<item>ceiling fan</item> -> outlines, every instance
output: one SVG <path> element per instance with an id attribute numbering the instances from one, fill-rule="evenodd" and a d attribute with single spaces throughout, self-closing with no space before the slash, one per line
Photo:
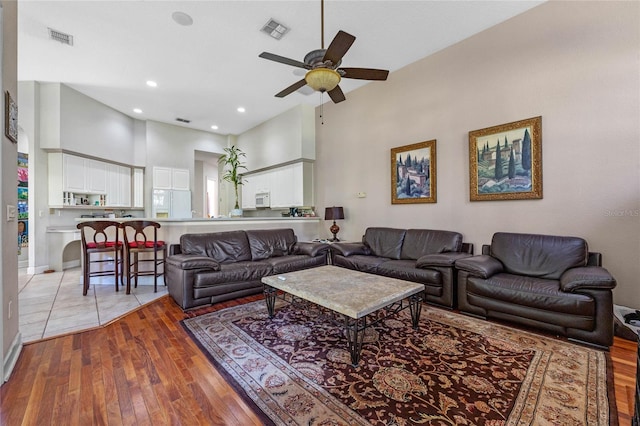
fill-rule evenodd
<path id="1" fill-rule="evenodd" d="M 365 68 L 339 68 L 343 57 L 354 42 L 357 37 L 340 30 L 331 42 L 328 48 L 324 50 L 324 0 L 321 0 L 321 49 L 313 50 L 305 56 L 303 62 L 263 51 L 258 57 L 308 70 L 305 78 L 291 85 L 275 95 L 282 98 L 307 85 L 319 92 L 327 92 L 334 103 L 339 103 L 346 99 L 344 94 L 338 85 L 342 78 L 370 80 L 386 80 L 389 72 L 388 70 Z"/>

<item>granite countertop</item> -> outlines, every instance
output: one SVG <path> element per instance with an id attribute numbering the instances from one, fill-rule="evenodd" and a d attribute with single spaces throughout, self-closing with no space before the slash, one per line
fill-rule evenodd
<path id="1" fill-rule="evenodd" d="M 230 218 L 226 217 L 212 218 L 143 218 L 135 217 L 113 218 L 75 218 L 76 222 L 100 220 L 124 221 L 133 220 L 149 220 L 161 223 L 165 223 L 176 222 L 180 223 L 187 222 L 226 222 L 233 221 L 231 222 L 246 221 L 294 221 L 298 220 L 309 221 L 317 221 L 321 219 L 318 215 L 313 217 L 246 217 Z"/>

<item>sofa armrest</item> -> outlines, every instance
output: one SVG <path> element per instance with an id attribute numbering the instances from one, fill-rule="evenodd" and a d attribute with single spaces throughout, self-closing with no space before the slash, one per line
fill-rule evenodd
<path id="1" fill-rule="evenodd" d="M 431 267 L 453 267 L 456 261 L 464 258 L 471 257 L 471 255 L 467 253 L 457 252 L 446 252 L 444 253 L 432 254 L 424 255 L 417 259 L 416 263 L 416 267 L 421 269 L 425 269 Z"/>
<path id="2" fill-rule="evenodd" d="M 337 253 L 347 257 L 353 255 L 371 255 L 371 250 L 367 246 L 362 243 L 335 243 L 331 245 L 331 250 L 336 251 Z"/>
<path id="3" fill-rule="evenodd" d="M 169 256 L 181 254 L 181 248 L 180 244 L 170 244 L 169 246 L 169 250 L 168 254 Z"/>
<path id="4" fill-rule="evenodd" d="M 213 259 L 206 256 L 188 255 L 178 254 L 180 255 L 169 256 L 166 260 L 166 262 L 177 268 L 184 270 L 199 269 L 207 269 L 215 271 L 219 271 L 221 268 L 219 263 Z"/>
<path id="5" fill-rule="evenodd" d="M 494 258 L 488 255 L 480 255 L 476 256 L 472 256 L 460 259 L 455 262 L 455 266 L 458 270 L 462 270 L 467 272 L 471 275 L 477 276 L 485 279 L 503 271 L 503 266 L 501 262 Z"/>
<path id="6" fill-rule="evenodd" d="M 566 271 L 560 278 L 560 289 L 565 292 L 574 292 L 585 289 L 596 289 L 609 290 L 615 288 L 617 284 L 616 281 L 606 269 L 601 267 L 588 267 L 582 267 L 572 268 Z"/>
<path id="7" fill-rule="evenodd" d="M 294 246 L 292 253 L 297 254 L 302 254 L 314 257 L 321 255 L 325 255 L 329 248 L 329 244 L 324 243 L 310 242 L 297 242 Z"/>

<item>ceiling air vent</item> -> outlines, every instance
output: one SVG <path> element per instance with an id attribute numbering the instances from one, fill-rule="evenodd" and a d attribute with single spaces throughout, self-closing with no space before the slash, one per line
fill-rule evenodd
<path id="1" fill-rule="evenodd" d="M 278 40 L 280 40 L 289 29 L 281 24 L 272 19 L 270 19 L 263 27 L 261 30 L 263 32 Z"/>
<path id="2" fill-rule="evenodd" d="M 184 123 L 189 123 L 192 121 L 187 119 L 181 118 L 176 118 L 176 121 Z"/>
<path id="3" fill-rule="evenodd" d="M 52 28 L 48 28 L 49 35 L 51 39 L 67 45 L 73 46 L 73 36 L 53 29 Z"/>

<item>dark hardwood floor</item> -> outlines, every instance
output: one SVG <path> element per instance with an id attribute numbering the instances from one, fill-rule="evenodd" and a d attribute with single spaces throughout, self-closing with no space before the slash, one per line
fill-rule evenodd
<path id="1" fill-rule="evenodd" d="M 0 388 L 0 424 L 9 426 L 46 424 L 65 425 L 121 425 L 160 425 L 164 424 L 203 425 L 260 425 L 260 420 L 216 371 L 178 323 L 187 316 L 169 297 L 165 297 L 102 328 L 25 345 L 9 381 Z M 617 406 L 621 426 L 630 425 L 635 395 L 636 343 L 617 338 L 611 350 Z M 258 295 L 217 305 L 207 310 L 212 311 L 262 298 Z"/>

